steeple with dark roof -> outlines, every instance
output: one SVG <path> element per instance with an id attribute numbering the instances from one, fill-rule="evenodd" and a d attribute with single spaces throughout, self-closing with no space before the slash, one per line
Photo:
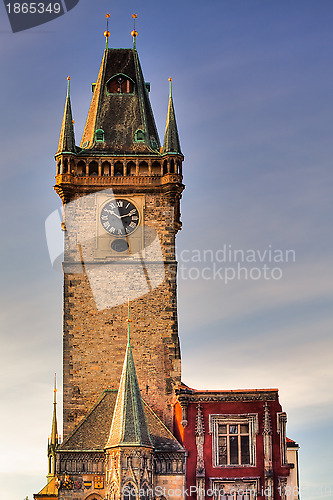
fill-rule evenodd
<path id="1" fill-rule="evenodd" d="M 70 96 L 69 90 L 70 82 L 70 77 L 67 77 L 68 82 L 67 89 L 67 93 L 63 118 L 58 146 L 56 154 L 65 153 L 75 153 L 76 151 L 74 131 L 72 114 Z"/>
<path id="2" fill-rule="evenodd" d="M 56 384 L 56 376 L 55 374 L 54 389 L 53 414 L 51 432 L 51 436 L 48 443 L 48 474 L 47 476 L 48 482 L 55 476 L 56 466 L 56 451 L 59 444 L 59 440 L 57 424 L 56 405 L 57 405 L 56 396 L 57 391 Z"/>
<path id="3" fill-rule="evenodd" d="M 93 84 L 93 94 L 81 142 L 81 147 L 90 154 L 103 152 L 109 154 L 149 154 L 159 152 L 160 144 L 154 118 L 149 99 L 147 87 L 143 75 L 136 49 L 123 49 L 107 48 L 104 53 L 96 84 Z"/>
<path id="4" fill-rule="evenodd" d="M 175 113 L 172 94 L 172 79 L 169 77 L 170 87 L 169 99 L 168 108 L 166 126 L 165 131 L 164 142 L 162 150 L 162 154 L 168 153 L 181 154 L 181 150 L 180 143 L 177 126 Z"/>
<path id="5" fill-rule="evenodd" d="M 125 358 L 116 402 L 114 410 L 110 433 L 106 448 L 122 446 L 138 446 L 153 447 L 149 431 L 143 403 L 137 378 L 129 337 L 129 318 L 128 320 L 128 340 Z"/>

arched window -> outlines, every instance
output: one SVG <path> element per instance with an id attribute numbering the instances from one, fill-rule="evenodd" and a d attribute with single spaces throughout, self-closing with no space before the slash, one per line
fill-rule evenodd
<path id="1" fill-rule="evenodd" d="M 182 166 L 180 161 L 177 161 L 177 173 L 180 175 L 182 175 Z"/>
<path id="2" fill-rule="evenodd" d="M 102 163 L 102 175 L 107 176 L 111 175 L 110 174 L 110 163 L 106 161 Z"/>
<path id="3" fill-rule="evenodd" d="M 126 175 L 135 175 L 136 173 L 136 164 L 134 162 L 130 161 L 131 162 L 127 163 L 126 170 Z"/>
<path id="4" fill-rule="evenodd" d="M 126 94 L 133 93 L 134 91 L 134 83 L 130 78 L 123 74 L 119 74 L 114 76 L 107 82 L 107 89 L 108 93 L 113 94 Z"/>
<path id="5" fill-rule="evenodd" d="M 68 160 L 66 159 L 64 159 L 63 164 L 63 173 L 67 173 L 68 171 Z"/>
<path id="6" fill-rule="evenodd" d="M 86 166 L 84 161 L 82 160 L 80 160 L 77 165 L 77 174 L 78 176 L 82 176 L 86 175 Z"/>
<path id="7" fill-rule="evenodd" d="M 175 173 L 175 163 L 173 159 L 171 159 L 170 166 L 170 173 Z"/>
<path id="8" fill-rule="evenodd" d="M 145 138 L 145 135 L 143 130 L 139 129 L 135 132 L 135 141 L 138 142 L 144 142 Z"/>
<path id="9" fill-rule="evenodd" d="M 97 176 L 98 174 L 98 163 L 95 161 L 91 161 L 89 165 L 89 175 L 92 176 Z"/>
<path id="10" fill-rule="evenodd" d="M 143 161 L 144 162 L 140 162 L 139 167 L 139 174 L 142 175 L 148 175 L 149 171 L 148 169 L 148 165 L 147 162 Z"/>
<path id="11" fill-rule="evenodd" d="M 161 166 L 159 162 L 158 161 L 154 161 L 156 162 L 153 162 L 152 167 L 152 175 L 161 175 Z"/>
<path id="12" fill-rule="evenodd" d="M 118 161 L 117 161 L 114 166 L 114 176 L 123 176 L 123 166 L 122 162 Z"/>
<path id="13" fill-rule="evenodd" d="M 167 173 L 167 160 L 164 160 L 163 165 L 163 175 L 166 175 Z"/>
<path id="14" fill-rule="evenodd" d="M 104 131 L 101 129 L 97 129 L 95 133 L 95 138 L 96 142 L 104 142 Z"/>
<path id="15" fill-rule="evenodd" d="M 123 500 L 136 500 L 137 496 L 136 491 L 134 484 L 129 482 L 129 483 L 126 484 L 123 489 Z"/>

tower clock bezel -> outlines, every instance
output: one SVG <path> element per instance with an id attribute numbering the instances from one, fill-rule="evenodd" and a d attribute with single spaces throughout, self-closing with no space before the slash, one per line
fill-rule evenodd
<path id="1" fill-rule="evenodd" d="M 127 198 L 118 197 L 114 197 L 107 200 L 102 206 L 100 210 L 99 218 L 101 226 L 109 235 L 115 238 L 126 238 L 132 235 L 141 225 L 141 217 L 140 210 L 133 201 Z M 125 210 L 130 210 L 127 212 L 121 213 Z"/>

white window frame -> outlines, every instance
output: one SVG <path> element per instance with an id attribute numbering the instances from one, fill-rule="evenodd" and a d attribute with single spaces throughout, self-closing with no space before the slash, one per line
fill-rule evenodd
<path id="1" fill-rule="evenodd" d="M 213 467 L 226 468 L 252 467 L 256 466 L 256 453 L 255 438 L 258 431 L 258 414 L 209 414 L 209 431 L 212 436 L 212 455 Z M 218 434 L 218 425 L 243 425 L 248 423 L 249 427 L 249 464 L 219 464 Z"/>

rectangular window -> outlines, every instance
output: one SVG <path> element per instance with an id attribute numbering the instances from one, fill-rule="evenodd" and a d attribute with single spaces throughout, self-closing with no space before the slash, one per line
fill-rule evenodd
<path id="1" fill-rule="evenodd" d="M 210 415 L 210 431 L 213 435 L 213 466 L 251 466 L 255 465 L 255 436 L 257 432 L 258 423 L 258 418 L 257 414 L 248 414 L 244 415 Z"/>
<path id="2" fill-rule="evenodd" d="M 250 464 L 249 445 L 249 424 L 241 425 L 228 424 L 226 425 L 218 425 L 218 461 L 219 465 L 237 465 L 241 464 L 243 465 Z"/>

